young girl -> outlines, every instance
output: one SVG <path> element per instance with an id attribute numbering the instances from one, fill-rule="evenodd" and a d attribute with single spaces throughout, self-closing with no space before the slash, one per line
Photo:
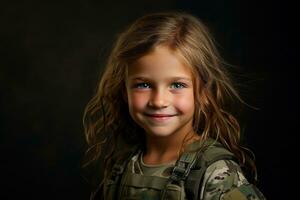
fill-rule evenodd
<path id="1" fill-rule="evenodd" d="M 240 137 L 240 126 L 230 109 L 236 105 L 237 100 L 243 103 L 233 85 L 207 29 L 199 19 L 187 13 L 171 12 L 165 12 L 146 15 L 137 20 L 119 36 L 110 55 L 107 65 L 95 95 L 87 105 L 84 115 L 85 133 L 89 148 L 86 154 L 86 166 L 94 166 L 95 172 L 95 187 L 90 199 L 181 199 L 265 199 L 255 186 L 249 183 L 241 169 L 250 168 L 256 174 L 254 162 L 245 150 L 239 143 Z"/>

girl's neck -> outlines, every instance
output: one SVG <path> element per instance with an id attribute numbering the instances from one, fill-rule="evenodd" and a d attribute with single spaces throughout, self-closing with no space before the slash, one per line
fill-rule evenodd
<path id="1" fill-rule="evenodd" d="M 194 132 L 193 132 L 186 135 L 181 138 L 169 137 L 147 137 L 146 150 L 144 154 L 143 159 L 144 163 L 147 164 L 153 165 L 167 163 L 174 161 L 178 159 L 182 149 L 183 148 L 187 145 L 195 141 L 200 139 L 200 136 Z"/>

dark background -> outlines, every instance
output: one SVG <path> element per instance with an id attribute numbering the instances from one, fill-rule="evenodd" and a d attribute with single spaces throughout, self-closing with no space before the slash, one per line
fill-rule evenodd
<path id="1" fill-rule="evenodd" d="M 291 194 L 291 184 L 287 181 L 288 171 L 295 169 L 285 166 L 290 155 L 294 153 L 290 150 L 292 138 L 288 135 L 293 133 L 293 126 L 297 120 L 293 117 L 294 101 L 290 101 L 290 93 L 295 91 L 296 79 L 291 78 L 295 68 L 296 52 L 287 45 L 291 39 L 288 35 L 288 15 L 291 11 L 289 5 L 273 1 L 267 2 L 211 0 L 195 1 L 171 0 L 163 1 L 153 0 L 137 1 L 73 1 L 57 3 L 45 3 L 38 1 L 11 2 L 1 3 L 0 11 L 0 39 L 1 43 L 0 62 L 0 86 L 1 94 L 0 131 L 1 199 L 16 199 L 20 197 L 31 199 L 89 199 L 89 188 L 80 174 L 80 162 L 86 147 L 82 124 L 82 116 L 85 105 L 92 96 L 99 78 L 99 73 L 104 64 L 116 34 L 124 29 L 127 24 L 146 13 L 158 11 L 173 10 L 187 11 L 201 18 L 210 28 L 217 41 L 220 52 L 229 63 L 239 67 L 245 75 L 241 94 L 248 103 L 259 108 L 259 110 L 247 109 L 244 125 L 247 144 L 255 153 L 259 176 L 259 187 L 268 199 L 287 199 Z"/>

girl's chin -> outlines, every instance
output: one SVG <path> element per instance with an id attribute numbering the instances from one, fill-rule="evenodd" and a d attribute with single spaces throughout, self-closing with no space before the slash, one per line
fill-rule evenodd
<path id="1" fill-rule="evenodd" d="M 163 129 L 165 130 L 156 130 L 158 129 L 154 130 L 153 129 L 151 130 L 147 130 L 146 132 L 149 137 L 167 137 L 173 135 L 174 131 L 168 130 Z"/>

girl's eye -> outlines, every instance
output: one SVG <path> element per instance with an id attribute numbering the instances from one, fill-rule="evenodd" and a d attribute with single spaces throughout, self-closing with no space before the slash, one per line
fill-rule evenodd
<path id="1" fill-rule="evenodd" d="M 183 83 L 177 82 L 175 82 L 171 84 L 171 88 L 173 89 L 177 89 L 186 88 L 186 85 Z"/>
<path id="2" fill-rule="evenodd" d="M 150 84 L 146 83 L 139 83 L 135 85 L 135 88 L 142 89 L 146 88 L 150 88 Z"/>

